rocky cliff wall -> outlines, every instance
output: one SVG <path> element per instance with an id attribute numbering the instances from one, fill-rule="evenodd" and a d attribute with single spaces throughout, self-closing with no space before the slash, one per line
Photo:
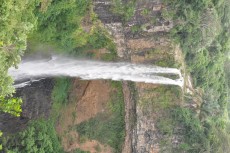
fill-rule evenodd
<path id="1" fill-rule="evenodd" d="M 5 133 L 15 133 L 25 128 L 29 120 L 33 119 L 44 118 L 48 118 L 49 116 L 52 103 L 51 96 L 54 83 L 53 79 L 46 78 L 48 79 L 43 79 L 39 81 L 33 82 L 30 86 L 26 86 L 22 88 L 17 89 L 15 96 L 17 97 L 21 97 L 23 101 L 22 108 L 22 113 L 20 117 L 15 117 L 5 113 L 0 114 L 0 130 L 4 132 Z"/>
<path id="2" fill-rule="evenodd" d="M 127 21 L 122 20 L 121 16 L 117 16 L 113 11 L 114 4 L 112 0 L 94 0 L 94 9 L 100 19 L 110 34 L 112 35 L 117 47 L 117 54 L 121 59 L 136 63 L 153 64 L 157 64 L 161 61 L 167 60 L 166 58 L 170 57 L 174 60 L 173 54 L 174 48 L 167 34 L 173 26 L 173 22 L 162 17 L 162 12 L 165 8 L 161 0 L 146 0 L 136 1 L 134 15 Z M 148 96 L 145 91 L 156 87 L 156 85 L 134 83 L 132 87 L 130 87 L 130 83 L 123 81 L 123 90 L 125 102 L 125 108 L 126 114 L 125 118 L 126 126 L 126 136 L 123 148 L 123 153 L 155 153 L 160 152 L 160 141 L 162 136 L 156 127 L 157 118 L 156 112 L 150 111 L 146 112 L 142 108 L 140 104 L 144 97 Z M 131 1 L 122 0 L 123 6 Z"/>

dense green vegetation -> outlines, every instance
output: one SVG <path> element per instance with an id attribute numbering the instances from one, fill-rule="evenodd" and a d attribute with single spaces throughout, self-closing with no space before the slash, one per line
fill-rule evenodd
<path id="1" fill-rule="evenodd" d="M 94 139 L 99 141 L 104 144 L 107 144 L 113 148 L 114 148 L 115 152 L 120 153 L 122 149 L 122 145 L 124 141 L 125 131 L 124 132 L 125 127 L 124 116 L 124 102 L 121 82 L 112 82 L 112 87 L 117 91 L 111 95 L 111 101 L 110 101 L 108 106 L 109 108 L 109 112 L 101 114 L 99 114 L 95 117 L 79 124 L 76 128 L 79 133 L 81 137 L 85 137 L 90 139 Z"/>
<path id="2" fill-rule="evenodd" d="M 0 95 L 0 108 L 3 112 L 8 113 L 9 113 L 18 117 L 19 117 L 21 112 L 22 112 L 21 106 L 22 102 L 22 99 L 18 98 L 14 98 L 7 96 L 9 97 L 5 98 L 3 96 L 1 97 Z"/>
<path id="3" fill-rule="evenodd" d="M 69 101 L 69 93 L 72 86 L 71 85 L 71 80 L 72 79 L 63 77 L 64 78 L 56 78 L 55 81 L 55 85 L 52 92 L 52 102 L 53 102 L 52 106 L 51 117 L 54 122 L 56 122 L 60 114 L 60 112 L 61 108 L 67 105 Z"/>
<path id="4" fill-rule="evenodd" d="M 165 150 L 173 152 L 189 152 L 193 153 L 200 152 L 216 152 L 220 153 L 229 152 L 229 145 L 230 141 L 229 132 L 229 120 L 227 116 L 227 105 L 229 101 L 228 96 L 228 85 L 229 77 L 225 72 L 229 73 L 229 68 L 226 63 L 226 69 L 224 69 L 224 64 L 229 53 L 230 46 L 229 41 L 230 35 L 229 31 L 230 11 L 230 5 L 229 1 L 206 1 L 208 0 L 194 1 L 181 0 L 171 1 L 165 0 L 165 4 L 168 6 L 168 10 L 165 9 L 162 15 L 166 19 L 174 20 L 176 25 L 171 31 L 171 36 L 176 42 L 180 44 L 184 53 L 187 65 L 187 72 L 191 73 L 195 87 L 199 89 L 196 94 L 191 97 L 186 94 L 184 100 L 187 105 L 195 100 L 195 103 L 201 103 L 198 113 L 191 108 L 178 105 L 170 108 L 166 108 L 164 116 L 158 122 L 158 128 L 165 137 L 162 141 L 162 150 Z M 175 148 L 170 141 L 172 134 L 181 136 L 181 144 Z M 181 131 L 177 131 L 178 127 Z"/>
<path id="5" fill-rule="evenodd" d="M 75 0 L 68 1 L 60 0 L 54 0 L 56 1 L 51 1 L 51 2 L 48 7 L 45 11 L 41 11 L 40 9 L 35 9 L 35 13 L 38 19 L 38 24 L 37 29 L 32 36 L 43 42 L 49 42 L 57 44 L 62 46 L 66 48 L 74 48 L 74 47 L 82 45 L 84 42 L 84 40 L 76 40 L 73 36 L 79 34 L 84 34 L 81 28 L 81 22 L 86 13 L 89 12 L 91 1 Z M 82 39 L 84 38 L 84 35 L 82 35 Z"/>
<path id="6" fill-rule="evenodd" d="M 123 1 L 121 0 L 113 0 L 114 5 L 113 10 L 114 13 L 120 15 L 125 23 L 125 21 L 127 21 L 133 17 L 135 12 L 136 4 L 136 0 Z"/>
<path id="7" fill-rule="evenodd" d="M 173 107 L 165 110 L 163 115 L 157 123 L 157 127 L 162 135 L 164 136 L 160 143 L 162 151 L 166 150 L 170 152 L 185 152 L 192 153 L 201 152 L 222 153 L 229 152 L 230 139 L 229 134 L 229 123 L 226 123 L 219 121 L 214 122 L 211 120 L 207 122 L 201 122 L 196 113 L 189 108 L 186 108 L 178 106 Z M 172 144 L 172 140 L 175 135 L 180 138 L 180 142 L 178 146 Z"/>
<path id="8" fill-rule="evenodd" d="M 72 0 L 67 2 L 63 0 L 53 1 L 44 13 L 37 9 L 35 13 L 38 18 L 38 27 L 36 31 L 31 35 L 31 39 L 34 39 L 38 41 L 44 42 L 48 42 L 64 49 L 67 51 L 74 53 L 79 52 L 83 53 L 82 50 L 91 49 L 97 49 L 106 47 L 110 41 L 108 37 L 101 27 L 100 27 L 95 14 L 92 11 L 92 4 L 91 0 L 87 1 L 81 0 Z M 86 29 L 82 26 L 84 25 L 90 29 Z"/>
<path id="9" fill-rule="evenodd" d="M 114 59 L 116 55 L 115 47 L 107 32 L 101 27 L 100 23 L 97 19 L 96 15 L 92 12 L 92 1 L 90 0 L 87 1 L 83 0 L 72 0 L 67 2 L 63 0 L 57 1 L 52 1 L 49 5 L 46 11 L 40 11 L 39 9 L 35 9 L 35 13 L 38 18 L 38 23 L 37 30 L 30 35 L 30 39 L 36 42 L 47 43 L 51 44 L 60 48 L 62 48 L 64 53 L 71 54 L 78 56 L 86 56 L 91 57 L 95 54 L 87 51 L 94 49 L 106 48 L 111 54 L 108 54 L 109 57 L 105 57 L 105 59 L 110 60 Z"/>
<path id="10" fill-rule="evenodd" d="M 52 92 L 52 99 L 55 103 L 66 104 L 67 104 L 68 100 L 68 96 L 70 87 L 71 79 L 69 78 L 57 78 L 55 84 L 54 88 Z"/>
<path id="11" fill-rule="evenodd" d="M 12 66 L 16 66 L 20 62 L 20 58 L 23 54 L 23 50 L 25 50 L 26 46 L 26 42 L 28 33 L 32 31 L 36 25 L 36 18 L 33 12 L 34 8 L 39 4 L 35 1 L 26 1 L 0 0 L 0 30 L 1 28 L 0 35 L 0 66 L 1 64 L 0 71 L 0 110 L 6 112 L 11 113 L 18 116 L 21 112 L 20 108 L 16 107 L 12 107 L 12 103 L 20 107 L 21 100 L 17 99 L 12 99 L 12 93 L 14 92 L 14 88 L 12 86 L 13 81 L 10 76 L 7 75 L 8 69 Z"/>
<path id="12" fill-rule="evenodd" d="M 226 59 L 227 52 L 229 51 L 229 21 L 230 15 L 229 13 L 230 5 L 228 1 L 223 1 L 219 2 L 215 1 L 199 1 L 193 2 L 181 0 L 170 2 L 166 1 L 172 10 L 164 14 L 170 15 L 173 20 L 177 20 L 177 24 L 171 32 L 174 39 L 180 43 L 183 50 L 188 67 L 188 71 L 192 74 L 194 83 L 197 86 L 201 87 L 205 91 L 204 100 L 209 101 L 203 103 L 203 109 L 206 109 L 208 107 L 213 107 L 212 111 L 208 112 L 211 117 L 214 113 L 215 114 L 223 115 L 224 111 L 218 111 L 220 110 L 224 110 L 226 105 L 226 85 L 224 69 L 224 63 Z M 206 98 L 213 98 L 211 99 L 205 99 Z M 219 110 L 215 110 L 217 107 Z"/>
<path id="13" fill-rule="evenodd" d="M 186 103 L 182 105 L 181 98 L 182 92 L 178 89 L 174 87 L 159 87 L 146 91 L 149 96 L 145 98 L 143 97 L 140 104 L 143 108 L 147 114 L 151 114 L 152 111 L 157 112 L 158 117 L 158 121 L 156 122 L 156 126 L 160 133 L 162 137 L 159 142 L 162 152 L 189 152 L 193 153 L 202 152 L 207 152 L 220 153 L 229 152 L 230 137 L 229 136 L 229 123 L 222 117 L 215 116 L 215 118 L 207 120 L 202 120 L 199 115 L 198 110 L 194 111 L 196 109 L 190 106 L 192 101 L 189 101 L 189 99 L 185 100 Z M 177 146 L 175 143 L 176 139 L 179 143 Z M 151 92 L 153 97 L 151 99 Z"/>
<path id="14" fill-rule="evenodd" d="M 214 122 L 213 121 L 201 122 L 200 121 L 191 110 L 192 109 L 178 108 L 177 108 L 173 110 L 172 115 L 173 113 L 173 118 L 177 121 L 177 125 L 183 126 L 185 128 L 181 131 L 184 139 L 184 143 L 181 144 L 180 147 L 181 150 L 185 150 L 188 152 L 211 152 L 215 153 L 218 152 L 222 153 L 229 152 L 230 139 L 229 132 L 229 128 L 230 126 L 222 121 L 218 121 Z"/>
<path id="15" fill-rule="evenodd" d="M 32 121 L 25 130 L 9 138 L 6 145 L 5 143 L 4 146 L 4 152 L 15 153 L 30 152 L 39 153 L 54 152 L 58 153 L 63 152 L 54 127 L 54 123 L 52 121 L 48 120 L 47 121 L 43 120 L 40 120 L 36 121 Z"/>

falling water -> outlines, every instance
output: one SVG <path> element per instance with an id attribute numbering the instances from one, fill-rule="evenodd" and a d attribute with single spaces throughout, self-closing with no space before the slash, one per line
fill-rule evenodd
<path id="1" fill-rule="evenodd" d="M 179 70 L 174 68 L 165 68 L 156 66 L 152 66 L 140 65 L 128 63 L 112 63 L 95 61 L 83 60 L 78 60 L 66 57 L 54 55 L 48 60 L 43 59 L 35 60 L 25 61 L 18 65 L 18 69 L 12 68 L 9 69 L 9 74 L 14 78 L 15 82 L 15 88 L 26 86 L 25 85 L 29 84 L 37 78 L 53 77 L 60 76 L 78 77 L 84 80 L 107 79 L 116 80 L 127 80 L 137 82 L 141 82 L 157 84 L 173 85 L 177 85 L 181 87 L 183 86 L 183 78 Z M 162 76 L 166 74 L 173 75 L 177 75 L 180 79 L 172 79 Z"/>

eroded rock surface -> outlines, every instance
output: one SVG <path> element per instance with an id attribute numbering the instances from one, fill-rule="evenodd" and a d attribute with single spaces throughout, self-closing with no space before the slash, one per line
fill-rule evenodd
<path id="1" fill-rule="evenodd" d="M 174 47 L 167 34 L 173 27 L 173 22 L 162 17 L 162 12 L 166 9 L 162 1 L 163 0 L 145 0 L 137 1 L 135 8 L 134 15 L 126 22 L 118 19 L 111 10 L 113 6 L 112 0 L 94 0 L 94 9 L 100 19 L 113 38 L 117 46 L 117 53 L 119 57 L 125 60 L 129 60 L 130 62 L 146 64 L 157 64 L 165 60 L 172 60 L 170 59 L 165 59 L 171 56 L 174 61 Z M 151 111 L 145 111 L 140 104 L 144 97 L 149 96 L 146 92 L 147 89 L 157 88 L 156 85 L 134 83 L 131 89 L 128 82 L 124 81 L 123 84 L 123 90 L 125 102 L 125 110 L 126 114 L 125 118 L 126 126 L 126 136 L 123 148 L 123 153 L 156 153 L 160 152 L 160 141 L 163 136 L 161 135 L 156 127 L 156 123 L 159 116 L 156 116 L 157 112 Z M 132 91 L 135 87 L 135 93 Z M 124 4 L 128 2 L 124 0 Z M 106 18 L 110 15 L 110 19 Z"/>
<path id="2" fill-rule="evenodd" d="M 44 118 L 48 118 L 50 113 L 51 105 L 51 95 L 54 83 L 53 79 L 51 79 L 47 78 L 36 82 L 34 82 L 30 85 L 22 88 L 17 89 L 16 96 L 17 97 L 21 97 L 23 101 L 22 108 L 22 113 L 20 117 L 15 117 L 4 113 L 0 114 L 0 130 L 4 132 L 5 133 L 15 133 L 19 131 L 24 129 L 26 126 L 28 121 L 32 119 L 37 119 L 42 117 Z"/>

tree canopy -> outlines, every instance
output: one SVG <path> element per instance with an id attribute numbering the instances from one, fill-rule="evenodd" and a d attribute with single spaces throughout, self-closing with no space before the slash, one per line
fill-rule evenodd
<path id="1" fill-rule="evenodd" d="M 11 113 L 18 116 L 20 111 L 18 108 L 22 100 L 15 99 L 11 99 L 14 89 L 12 85 L 13 81 L 11 77 L 7 74 L 9 68 L 13 66 L 16 67 L 20 61 L 23 54 L 23 52 L 26 48 L 27 35 L 36 27 L 37 20 L 33 12 L 35 7 L 38 5 L 38 1 L 34 0 L 21 0 L 17 1 L 13 0 L 0 0 L 0 30 L 1 28 L 0 35 L 0 74 L 0 109 L 6 112 Z M 16 106 L 11 108 L 13 102 Z"/>
<path id="2" fill-rule="evenodd" d="M 20 132 L 12 137 L 7 141 L 7 144 L 4 144 L 5 148 L 4 147 L 4 151 L 11 153 L 20 153 L 24 152 L 24 153 L 28 152 L 39 153 L 48 153 L 46 152 L 53 153 L 58 153 L 62 152 L 62 149 L 59 141 L 52 121 L 38 120 L 39 121 L 34 121 L 29 124 L 29 125 L 24 131 Z"/>

